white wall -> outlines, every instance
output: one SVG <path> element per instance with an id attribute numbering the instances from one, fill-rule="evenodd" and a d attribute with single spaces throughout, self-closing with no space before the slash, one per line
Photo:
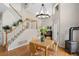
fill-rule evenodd
<path id="1" fill-rule="evenodd" d="M 64 47 L 65 40 L 69 40 L 69 29 L 70 27 L 76 27 L 79 26 L 79 4 L 70 3 L 68 4 L 68 3 L 60 4 L 60 46 Z M 74 40 L 76 40 L 79 41 L 79 36 L 77 35 L 76 37 L 74 36 Z M 78 34 L 79 32 L 77 32 L 75 34 Z M 77 39 L 76 39 L 77 38 Z"/>
<path id="2" fill-rule="evenodd" d="M 6 9 L 3 13 L 2 22 L 3 20 L 2 24 L 3 22 L 3 26 L 8 25 L 12 26 L 12 24 L 20 19 L 20 17 L 10 6 L 6 6 L 6 5 L 5 3 L 4 8 L 6 8 Z M 16 7 L 19 9 L 18 4 Z M 7 5 L 8 5 L 8 4 L 7 3 Z"/>
<path id="3" fill-rule="evenodd" d="M 7 8 L 5 7 L 6 6 L 1 3 L 0 4 L 0 46 L 2 43 L 2 21 L 3 11 L 4 13 Z"/>
<path id="4" fill-rule="evenodd" d="M 2 24 L 3 22 L 3 26 L 8 25 L 12 26 L 12 25 L 14 21 L 15 20 L 16 20 L 14 16 L 7 10 L 6 10 L 4 14 L 3 12 L 3 15 L 2 22 L 3 20 Z"/>
<path id="5" fill-rule="evenodd" d="M 0 13 L 0 46 L 2 43 L 2 13 Z"/>

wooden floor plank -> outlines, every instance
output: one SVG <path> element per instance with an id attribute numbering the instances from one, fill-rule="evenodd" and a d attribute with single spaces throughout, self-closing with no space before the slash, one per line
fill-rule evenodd
<path id="1" fill-rule="evenodd" d="M 23 46 L 10 51 L 7 51 L 1 47 L 0 48 L 0 56 L 30 56 L 30 52 L 29 45 L 25 45 L 27 46 Z M 57 55 L 60 56 L 70 56 L 70 54 L 69 54 L 66 52 L 65 52 L 63 48 L 59 48 L 58 51 Z M 52 52 L 52 51 L 51 50 L 51 52 Z"/>

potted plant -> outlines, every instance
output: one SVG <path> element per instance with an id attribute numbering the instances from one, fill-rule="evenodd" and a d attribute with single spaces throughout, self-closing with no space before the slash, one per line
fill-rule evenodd
<path id="1" fill-rule="evenodd" d="M 2 28 L 6 31 L 10 30 L 9 31 L 12 29 L 11 28 L 9 25 L 7 25 Z"/>
<path id="2" fill-rule="evenodd" d="M 17 26 L 17 23 L 13 23 L 13 26 Z"/>
<path id="3" fill-rule="evenodd" d="M 45 37 L 46 32 L 48 31 L 47 27 L 42 27 L 41 29 L 40 27 L 41 37 L 41 42 L 43 42 Z"/>
<path id="4" fill-rule="evenodd" d="M 19 22 L 23 22 L 22 19 L 19 19 Z"/>
<path id="5" fill-rule="evenodd" d="M 22 19 L 19 19 L 17 22 L 17 24 L 19 24 L 23 22 Z"/>

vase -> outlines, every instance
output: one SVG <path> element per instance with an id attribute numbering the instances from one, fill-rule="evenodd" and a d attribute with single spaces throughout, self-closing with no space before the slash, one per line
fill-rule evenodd
<path id="1" fill-rule="evenodd" d="M 44 42 L 44 35 L 41 35 L 41 42 Z"/>

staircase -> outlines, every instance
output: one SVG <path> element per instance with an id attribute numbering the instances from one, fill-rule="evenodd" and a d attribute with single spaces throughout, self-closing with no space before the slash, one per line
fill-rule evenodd
<path id="1" fill-rule="evenodd" d="M 20 37 L 23 32 L 24 34 L 24 32 L 27 28 L 27 24 L 25 24 L 27 20 L 25 21 L 24 21 L 17 26 L 12 28 L 12 30 L 8 32 L 4 32 L 4 34 L 3 34 L 5 38 L 3 39 L 6 40 L 4 44 L 6 47 L 7 50 L 11 44 L 15 41 L 17 41 L 15 40 L 19 38 L 17 37 Z"/>
<path id="2" fill-rule="evenodd" d="M 28 44 L 30 40 L 31 40 L 33 36 L 37 36 L 37 30 L 27 29 L 28 27 L 28 22 L 26 21 L 29 21 L 27 20 L 32 21 L 28 19 L 26 19 L 24 20 L 17 25 L 19 26 L 14 26 L 10 27 L 13 28 L 8 32 L 4 32 L 3 30 L 3 38 L 4 42 L 3 40 L 3 46 L 7 47 L 6 48 L 7 51 L 8 49 L 8 51 L 19 47 L 24 45 Z M 22 19 L 22 15 L 10 4 L 6 5 L 6 8 L 7 6 L 9 10 L 13 15 L 15 17 L 18 19 Z M 17 18 L 15 15 L 15 14 L 18 16 Z"/>

